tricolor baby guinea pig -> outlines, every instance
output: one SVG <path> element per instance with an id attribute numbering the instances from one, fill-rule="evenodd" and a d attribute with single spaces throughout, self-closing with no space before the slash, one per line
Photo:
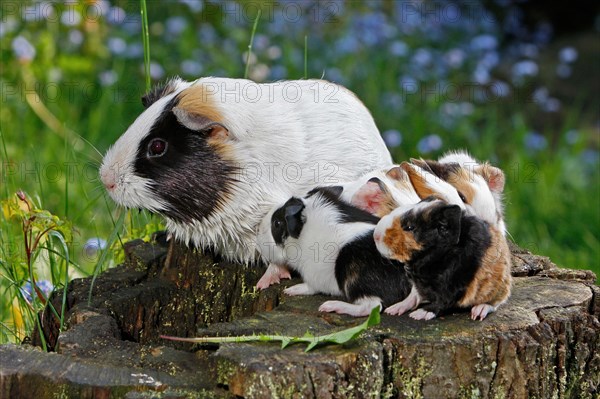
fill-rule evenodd
<path id="1" fill-rule="evenodd" d="M 418 159 L 412 159 L 411 163 L 416 165 L 442 179 L 455 187 L 470 212 L 497 227 L 504 235 L 506 230 L 503 213 L 502 194 L 504 189 L 505 179 L 502 170 L 487 163 L 480 163 L 465 152 L 452 152 L 441 157 L 439 161 Z"/>
<path id="2" fill-rule="evenodd" d="M 226 258 L 247 262 L 255 260 L 257 253 L 255 246 L 258 225 L 279 194 L 303 194 L 314 186 L 352 180 L 371 170 L 392 164 L 391 157 L 368 110 L 355 95 L 343 87 L 321 80 L 303 80 L 258 84 L 248 80 L 210 77 L 191 82 L 175 79 L 142 98 L 146 109 L 107 152 L 100 169 L 100 177 L 111 197 L 120 205 L 130 208 L 141 208 L 164 215 L 168 232 L 178 240 L 201 247 L 211 247 Z"/>
<path id="3" fill-rule="evenodd" d="M 471 308 L 471 318 L 483 320 L 488 313 L 492 312 L 509 297 L 511 289 L 511 261 L 509 248 L 503 235 L 497 228 L 477 217 L 469 214 L 455 205 L 431 197 L 412 207 L 401 207 L 380 220 L 375 230 L 374 236 L 378 250 L 383 256 L 404 263 L 406 272 L 413 286 L 411 294 L 402 301 L 386 309 L 387 314 L 401 314 L 416 307 L 422 302 L 428 302 L 424 307 L 411 313 L 412 318 L 430 320 L 442 312 L 455 308 Z"/>
<path id="4" fill-rule="evenodd" d="M 260 227 L 259 246 L 263 258 L 268 262 L 287 265 L 301 275 L 303 283 L 287 288 L 284 292 L 289 295 L 309 295 L 319 293 L 344 296 L 345 301 L 335 300 L 326 301 L 320 306 L 319 311 L 341 313 L 356 316 L 367 316 L 375 306 L 384 307 L 397 302 L 408 295 L 411 287 L 401 263 L 381 256 L 375 245 L 373 234 L 378 218 L 345 202 L 339 198 L 341 187 L 324 187 L 313 190 L 305 198 L 293 197 L 267 214 Z"/>

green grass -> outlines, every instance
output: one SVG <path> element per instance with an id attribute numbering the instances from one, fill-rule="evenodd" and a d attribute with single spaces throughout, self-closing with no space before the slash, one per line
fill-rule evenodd
<path id="1" fill-rule="evenodd" d="M 0 109 L 0 201 L 14 200 L 16 191 L 24 190 L 40 209 L 46 209 L 72 226 L 66 246 L 56 237 L 44 242 L 31 269 L 38 281 L 49 280 L 57 289 L 65 286 L 67 279 L 95 275 L 123 260 L 119 245 L 131 237 L 147 237 L 162 226 L 160 219 L 145 212 L 119 212 L 106 194 L 96 174 L 102 155 L 143 110 L 140 97 L 150 85 L 150 61 L 162 65 L 166 77 L 180 73 L 189 80 L 196 77 L 183 74 L 180 62 L 185 59 L 201 59 L 204 67 L 200 75 L 251 76 L 260 64 L 286 66 L 288 79 L 328 77 L 333 66 L 344 73 L 347 86 L 355 92 L 372 112 L 380 130 L 399 129 L 404 142 L 392 152 L 397 162 L 418 155 L 417 144 L 423 136 L 436 132 L 443 140 L 443 148 L 424 156 L 435 157 L 447 149 L 468 148 L 477 158 L 490 159 L 506 172 L 506 218 L 511 237 L 520 245 L 547 256 L 563 267 L 591 269 L 600 276 L 600 172 L 597 165 L 587 166 L 580 155 L 587 149 L 597 149 L 600 142 L 597 127 L 592 124 L 597 118 L 597 95 L 584 84 L 575 84 L 577 97 L 565 97 L 559 118 L 550 118 L 533 104 L 507 100 L 490 103 L 473 103 L 472 112 L 455 117 L 449 126 L 439 119 L 445 102 L 434 96 L 409 95 L 403 106 L 396 109 L 384 105 L 383 94 L 398 93 L 398 72 L 407 69 L 407 59 L 390 57 L 386 50 L 362 48 L 328 65 L 327 56 L 338 32 L 349 17 L 341 16 L 338 22 L 324 26 L 322 32 L 312 32 L 310 27 L 300 34 L 282 33 L 268 39 L 281 50 L 281 58 L 272 60 L 257 48 L 257 40 L 268 22 L 267 15 L 249 17 L 246 24 L 232 26 L 217 12 L 207 20 L 193 15 L 183 5 L 152 2 L 143 13 L 151 22 L 144 32 L 129 34 L 122 28 L 101 21 L 91 31 L 82 26 L 83 44 L 76 50 L 69 50 L 68 36 L 71 28 L 50 20 L 23 22 L 17 30 L 0 38 L 2 101 Z M 25 260 L 20 220 L 9 217 L 5 209 L 0 214 L 0 342 L 19 341 L 35 327 L 33 315 L 44 305 L 39 301 L 27 302 L 20 288 L 31 277 Z M 165 18 L 184 14 L 194 27 L 212 26 L 219 40 L 213 43 L 200 41 L 189 25 L 175 41 L 165 34 Z M 136 58 L 110 56 L 106 43 L 111 36 L 142 43 L 143 55 Z M 19 34 L 37 45 L 34 60 L 16 60 L 10 43 Z M 528 151 L 523 140 L 534 129 L 548 137 L 548 147 L 540 151 Z M 86 241 L 96 236 L 115 244 L 91 256 L 84 251 Z M 113 85 L 101 86 L 99 75 L 110 70 L 120 79 Z M 552 75 L 555 66 L 548 61 L 541 66 L 540 77 Z M 458 69 L 451 77 L 452 82 L 468 81 L 469 77 Z M 579 140 L 567 142 L 564 132 L 574 129 L 579 131 Z M 407 44 L 419 48 L 418 37 L 407 38 Z M 580 54 L 582 68 L 591 63 Z M 542 54 L 543 59 L 553 58 L 553 54 Z M 60 96 L 51 94 L 58 87 Z M 152 58 L 148 49 L 152 40 Z M 36 91 L 40 98 L 30 97 Z M 550 89 L 554 83 L 548 76 Z M 252 64 L 250 54 L 257 58 Z M 448 41 L 458 40 L 450 35 Z"/>

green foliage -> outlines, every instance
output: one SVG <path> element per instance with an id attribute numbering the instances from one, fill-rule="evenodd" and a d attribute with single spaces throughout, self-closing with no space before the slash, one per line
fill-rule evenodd
<path id="1" fill-rule="evenodd" d="M 299 337 L 280 335 L 274 335 L 256 334 L 248 336 L 220 337 L 208 337 L 186 338 L 161 335 L 161 338 L 174 341 L 194 343 L 229 343 L 252 342 L 281 342 L 281 348 L 283 349 L 291 344 L 298 343 L 306 343 L 307 345 L 305 352 L 309 351 L 318 345 L 327 343 L 340 344 L 346 343 L 355 339 L 368 328 L 380 323 L 380 307 L 378 306 L 371 310 L 369 317 L 362 324 L 350 328 L 329 334 L 316 336 L 307 331 L 303 336 Z"/>
<path id="2" fill-rule="evenodd" d="M 98 179 L 97 170 L 103 154 L 143 110 L 139 97 L 148 89 L 148 76 L 154 84 L 176 74 L 188 80 L 208 76 L 248 77 L 257 81 L 323 77 L 343 84 L 353 90 L 371 111 L 381 131 L 397 130 L 401 143 L 391 148 L 396 162 L 417 156 L 433 158 L 450 149 L 466 148 L 479 158 L 488 160 L 506 170 L 506 214 L 509 232 L 516 242 L 566 267 L 588 268 L 600 275 L 600 173 L 597 160 L 600 138 L 597 127 L 598 101 L 596 63 L 597 34 L 581 34 L 558 44 L 539 48 L 538 75 L 512 82 L 515 58 L 499 48 L 473 51 L 469 45 L 477 35 L 493 36 L 501 44 L 501 26 L 488 18 L 454 21 L 445 27 L 443 18 L 430 26 L 426 21 L 406 29 L 394 2 L 297 2 L 302 14 L 282 20 L 283 10 L 296 11 L 296 7 L 265 8 L 259 18 L 257 4 L 205 2 L 199 11 L 182 2 L 148 2 L 142 18 L 140 2 L 103 2 L 108 8 L 96 13 L 98 2 L 49 3 L 25 1 L 3 9 L 0 43 L 2 104 L 0 108 L 0 200 L 15 201 L 14 193 L 22 189 L 36 209 L 50 212 L 36 217 L 50 227 L 56 214 L 64 232 L 44 236 L 32 263 L 35 281 L 49 281 L 55 287 L 65 287 L 65 279 L 93 275 L 123 260 L 122 243 L 130 239 L 144 237 L 163 228 L 160 218 L 136 211 L 118 213 Z M 3 215 L 0 221 L 0 324 L 0 342 L 20 340 L 34 325 L 33 313 L 23 296 L 22 286 L 30 279 L 20 221 Z M 557 78 L 557 55 L 565 45 L 579 50 L 579 59 L 570 65 L 573 75 L 569 79 Z M 473 72 L 488 59 L 499 58 L 489 83 L 474 85 Z M 531 95 L 540 88 L 548 89 L 550 98 L 556 94 L 563 107 L 550 113 Z M 487 101 L 479 99 L 502 81 L 510 94 Z M 435 134 L 443 141 L 437 149 L 421 147 L 422 138 Z M 85 244 L 94 239 L 106 240 L 108 247 L 90 254 Z M 460 65 L 449 67 L 445 60 L 456 51 L 465 57 Z M 528 139 L 544 137 L 543 147 L 528 146 Z M 401 85 L 412 78 L 419 88 L 414 92 Z M 432 57 L 429 63 L 419 67 L 417 54 Z M 463 88 L 461 98 L 454 99 L 450 86 Z"/>

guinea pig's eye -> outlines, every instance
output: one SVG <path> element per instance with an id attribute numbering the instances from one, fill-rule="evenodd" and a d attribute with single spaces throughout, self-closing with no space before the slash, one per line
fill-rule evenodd
<path id="1" fill-rule="evenodd" d="M 282 222 L 281 221 L 276 219 L 276 220 L 273 221 L 273 225 L 276 229 L 277 228 L 281 227 Z"/>
<path id="2" fill-rule="evenodd" d="M 412 224 L 407 224 L 404 228 L 405 231 L 413 231 L 414 229 L 414 225 Z"/>
<path id="3" fill-rule="evenodd" d="M 151 157 L 159 157 L 165 154 L 168 146 L 166 141 L 158 138 L 154 138 L 156 139 L 151 140 L 149 144 L 148 145 L 148 156 Z"/>
<path id="4" fill-rule="evenodd" d="M 466 197 L 460 192 L 458 192 L 458 194 L 460 198 L 463 202 L 463 203 L 467 203 Z"/>

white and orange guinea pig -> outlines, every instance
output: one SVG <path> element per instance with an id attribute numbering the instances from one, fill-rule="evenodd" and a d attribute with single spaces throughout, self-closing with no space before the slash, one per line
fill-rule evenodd
<path id="1" fill-rule="evenodd" d="M 437 161 L 432 160 L 412 159 L 411 163 L 445 181 L 456 189 L 470 214 L 478 216 L 500 230 L 504 236 L 506 231 L 504 219 L 502 198 L 505 182 L 505 177 L 502 170 L 487 163 L 481 163 L 464 151 L 458 151 L 445 154 Z"/>
<path id="2" fill-rule="evenodd" d="M 343 87 L 321 80 L 284 81 L 266 84 L 258 84 L 248 80 L 209 77 L 190 82 L 175 79 L 145 96 L 142 101 L 146 109 L 107 152 L 100 169 L 100 177 L 111 197 L 120 205 L 130 208 L 141 208 L 163 215 L 170 235 L 179 240 L 199 247 L 211 247 L 228 259 L 249 262 L 257 260 L 256 239 L 258 225 L 278 197 L 305 193 L 315 186 L 353 180 L 372 170 L 392 164 L 391 157 L 368 110 L 355 95 Z"/>
<path id="3" fill-rule="evenodd" d="M 383 256 L 403 263 L 408 277 L 413 286 L 410 294 L 402 301 L 387 308 L 385 313 L 399 315 L 416 308 L 421 302 L 428 302 L 425 306 L 412 312 L 409 317 L 428 320 L 454 308 L 471 308 L 471 319 L 483 319 L 509 298 L 511 287 L 511 263 L 510 252 L 504 236 L 499 229 L 478 217 L 470 215 L 459 207 L 433 197 L 429 197 L 416 205 L 398 208 L 380 220 L 374 232 L 374 240 L 379 251 Z"/>

